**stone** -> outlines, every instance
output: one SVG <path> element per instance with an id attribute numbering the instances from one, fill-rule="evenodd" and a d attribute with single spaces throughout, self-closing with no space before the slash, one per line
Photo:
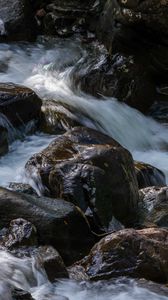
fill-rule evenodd
<path id="1" fill-rule="evenodd" d="M 161 186 L 166 185 L 166 180 L 165 176 L 163 172 L 157 168 L 149 164 L 144 163 L 142 162 L 134 161 L 134 164 L 137 178 L 139 189 L 151 186 Z"/>
<path id="2" fill-rule="evenodd" d="M 133 223 L 136 218 L 136 212 L 138 200 L 138 189 L 132 157 L 130 153 L 113 139 L 95 130 L 83 127 L 76 127 L 63 135 L 56 138 L 48 147 L 38 154 L 33 155 L 26 164 L 26 169 L 29 177 L 34 177 L 31 175 L 36 173 L 42 184 L 41 192 L 45 194 L 46 190 L 49 196 L 61 198 L 73 203 L 81 208 L 85 212 L 89 207 L 94 214 L 100 221 L 101 224 L 108 230 L 110 230 L 110 224 L 113 219 L 113 217 L 125 225 L 129 225 Z"/>
<path id="3" fill-rule="evenodd" d="M 56 101 L 46 100 L 48 101 L 44 101 L 41 110 L 42 112 L 41 117 L 40 128 L 43 132 L 53 134 L 58 134 L 67 131 L 67 130 L 79 125 L 80 123 L 80 118 L 75 115 L 75 114 L 68 109 L 70 108 L 62 105 L 63 104 L 58 104 Z"/>
<path id="4" fill-rule="evenodd" d="M 88 224 L 85 218 L 79 209 L 71 203 L 61 199 L 53 199 L 45 197 L 39 197 L 11 191 L 4 188 L 0 188 L 0 228 L 7 227 L 11 220 L 22 218 L 33 224 L 37 230 L 37 235 L 38 245 L 50 245 L 57 249 L 62 257 L 66 264 L 69 264 L 83 256 L 88 252 L 95 242 L 96 238 L 91 232 Z"/>
<path id="5" fill-rule="evenodd" d="M 8 134 L 7 129 L 1 126 L 0 127 L 0 156 L 1 156 L 7 153 L 8 151 Z"/>
<path id="6" fill-rule="evenodd" d="M 145 227 L 154 226 L 163 227 L 167 228 L 168 226 L 168 188 L 167 186 L 159 187 L 153 186 L 155 187 L 150 187 L 142 189 L 141 188 L 139 192 L 140 198 L 140 222 L 141 226 Z"/>
<path id="7" fill-rule="evenodd" d="M 129 229 L 125 229 L 108 235 L 95 245 L 88 256 L 76 264 L 77 267 L 81 266 L 88 277 L 92 280 L 102 280 L 121 276 L 125 276 L 139 278 L 143 278 L 161 283 L 166 283 L 168 279 L 168 230 L 159 228 L 150 228 L 139 230 Z M 74 272 L 75 265 L 74 264 L 73 269 Z"/>
<path id="8" fill-rule="evenodd" d="M 0 40 L 27 40 L 31 41 L 35 39 L 36 35 L 36 24 L 35 20 L 31 6 L 30 1 L 26 0 L 0 0 L 0 8 L 1 6 L 0 15 Z"/>
<path id="9" fill-rule="evenodd" d="M 14 191 L 23 193 L 31 195 L 33 195 L 37 196 L 37 192 L 28 184 L 14 182 L 10 182 L 9 185 L 9 189 L 13 190 Z"/>
<path id="10" fill-rule="evenodd" d="M 11 83 L 0 83 L 0 113 L 4 114 L 12 124 L 14 126 L 20 126 L 25 124 L 34 119 L 38 120 L 40 115 L 41 105 L 42 104 L 41 100 L 35 93 L 35 92 L 30 89 L 26 87 Z"/>
<path id="11" fill-rule="evenodd" d="M 22 246 L 32 246 L 37 245 L 37 232 L 35 226 L 34 226 L 29 222 L 21 218 L 19 218 L 11 221 L 9 225 L 9 228 L 4 228 L 1 230 L 0 231 L 0 246 L 4 247 L 10 250 Z"/>
<path id="12" fill-rule="evenodd" d="M 112 56 L 108 55 L 106 51 L 101 49 L 100 51 L 94 49 L 93 47 L 92 51 L 97 51 L 97 57 L 93 57 L 92 59 L 88 59 L 88 57 L 79 64 L 78 63 L 77 68 L 73 74 L 73 79 L 76 86 L 81 88 L 85 92 L 98 97 L 102 96 L 113 97 L 122 102 L 128 105 L 141 111 L 142 112 L 146 112 L 155 100 L 157 96 L 156 88 L 151 73 L 148 69 L 148 65 L 146 63 L 139 59 L 137 55 L 131 54 L 115 53 Z"/>

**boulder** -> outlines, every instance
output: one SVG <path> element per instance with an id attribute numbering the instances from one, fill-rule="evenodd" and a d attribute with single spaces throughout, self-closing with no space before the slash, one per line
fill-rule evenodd
<path id="1" fill-rule="evenodd" d="M 77 117 L 74 113 L 69 110 L 69 107 L 63 106 L 62 104 L 58 104 L 56 101 L 52 101 L 46 100 L 48 101 L 44 101 L 41 110 L 42 111 L 41 116 L 40 129 L 44 132 L 52 134 L 58 134 L 67 131 L 67 130 L 79 125 L 80 124 L 79 117 Z"/>
<path id="2" fill-rule="evenodd" d="M 162 187 L 158 187 L 154 186 L 155 187 L 150 187 L 142 189 L 139 191 L 140 199 L 140 220 L 141 226 L 145 227 L 143 226 L 150 227 L 148 226 L 168 227 L 168 187 L 166 186 Z"/>
<path id="3" fill-rule="evenodd" d="M 40 197 L 28 195 L 11 191 L 4 188 L 0 188 L 0 228 L 7 227 L 11 220 L 22 218 L 33 224 L 37 230 L 38 245 L 50 245 L 57 249 L 67 264 L 70 263 L 85 255 L 89 251 L 90 247 L 94 244 L 95 238 L 91 232 L 87 222 L 80 210 L 71 203 L 60 199 L 53 199 L 45 197 Z"/>
<path id="4" fill-rule="evenodd" d="M 26 87 L 11 83 L 0 83 L 0 113 L 1 113 L 6 116 L 13 126 L 19 126 L 24 125 L 28 122 L 34 119 L 37 120 L 39 119 L 41 106 L 42 103 L 40 99 L 35 93 L 35 92 L 30 89 Z"/>
<path id="5" fill-rule="evenodd" d="M 126 229 L 110 234 L 104 238 L 92 248 L 90 254 L 81 261 L 77 263 L 83 270 L 91 280 L 98 280 L 107 279 L 120 276 L 126 276 L 146 279 L 162 283 L 166 283 L 168 279 L 168 230 L 159 228 L 150 228 L 142 230 Z M 75 267 L 73 265 L 73 273 Z"/>
<path id="6" fill-rule="evenodd" d="M 33 155 L 27 163 L 26 168 L 28 174 L 33 180 L 36 173 L 35 179 L 38 178 L 42 184 L 41 192 L 45 193 L 45 191 L 49 192 L 51 197 L 58 197 L 78 205 L 85 213 L 89 207 L 95 216 L 106 229 L 109 230 L 114 217 L 119 221 L 125 225 L 129 225 L 133 223 L 136 218 L 136 212 L 138 200 L 138 188 L 131 154 L 117 142 L 108 136 L 91 129 L 83 127 L 76 127 L 63 135 L 56 138 L 48 147 L 38 154 Z"/>
<path id="7" fill-rule="evenodd" d="M 35 38 L 36 34 L 36 23 L 33 14 L 30 1 L 26 0 L 0 0 L 0 8 L 1 6 L 0 15 L 0 40 L 2 40 L 5 36 L 5 40 L 32 40 Z"/>
<path id="8" fill-rule="evenodd" d="M 88 60 L 88 57 L 79 64 L 78 63 L 77 68 L 73 74 L 73 80 L 75 85 L 80 87 L 84 91 L 97 97 L 104 96 L 113 97 L 122 102 L 143 112 L 147 111 L 157 97 L 156 87 L 150 71 L 147 64 L 140 60 L 139 57 L 133 54 L 128 54 L 118 53 L 111 56 L 108 55 L 104 49 L 104 51 L 100 50 L 100 51 L 94 49 L 94 46 L 92 50 L 97 51 L 97 57 L 92 57 L 94 58 Z"/>
<path id="9" fill-rule="evenodd" d="M 160 170 L 155 167 L 148 164 L 142 162 L 134 161 L 134 164 L 137 178 L 139 189 L 151 186 L 161 186 L 166 185 L 166 179 L 164 173 Z"/>

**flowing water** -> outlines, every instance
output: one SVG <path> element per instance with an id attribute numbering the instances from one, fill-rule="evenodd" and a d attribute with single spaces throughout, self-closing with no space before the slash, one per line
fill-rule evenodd
<path id="1" fill-rule="evenodd" d="M 96 98 L 81 92 L 79 87 L 75 89 L 72 80 L 72 75 L 78 65 L 87 57 L 89 62 L 93 59 L 94 55 L 98 57 L 98 64 L 105 59 L 106 52 L 104 48 L 96 44 L 89 46 L 82 44 L 78 38 L 62 40 L 57 39 L 51 40 L 41 40 L 37 43 L 32 45 L 24 43 L 10 44 L 0 44 L 0 82 L 13 82 L 26 85 L 33 89 L 44 99 L 50 99 L 64 103 L 71 107 L 81 115 L 81 121 L 86 125 L 90 127 L 95 128 L 113 137 L 124 146 L 132 152 L 134 159 L 150 163 L 155 166 L 164 171 L 168 179 L 168 129 L 157 123 L 153 120 L 144 116 L 139 112 L 123 104 L 112 98 Z M 12 299 L 9 290 L 9 286 L 21 287 L 32 293 L 33 297 L 38 300 L 53 299 L 57 299 L 57 294 L 67 297 L 71 300 L 84 300 L 91 298 L 94 300 L 132 300 L 136 298 L 140 300 L 146 299 L 158 300 L 167 299 L 167 297 L 151 291 L 148 288 L 140 287 L 135 280 L 127 280 L 123 279 L 104 283 L 78 283 L 71 281 L 60 281 L 53 285 L 48 282 L 44 271 L 39 268 L 33 259 L 22 260 L 15 258 L 4 252 L 0 252 L 0 300 L 7 300 Z M 0 115 L 0 124 L 5 123 L 7 128 L 10 133 L 11 141 L 10 149 L 9 153 L 0 159 L 0 185 L 7 186 L 9 182 L 13 181 L 26 183 L 27 179 L 24 175 L 24 166 L 29 157 L 36 152 L 47 146 L 54 137 L 40 133 L 21 137 L 23 138 L 13 142 L 16 131 L 4 117 Z M 29 282 L 28 278 L 34 278 L 34 284 Z M 86 64 L 85 69 L 89 66 Z M 1 297 L 6 294 L 5 298 Z"/>

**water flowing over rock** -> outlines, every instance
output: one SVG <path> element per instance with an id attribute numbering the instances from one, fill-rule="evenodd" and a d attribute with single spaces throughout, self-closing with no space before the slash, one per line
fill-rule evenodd
<path id="1" fill-rule="evenodd" d="M 165 187 L 151 187 L 142 189 L 139 191 L 140 199 L 140 220 L 142 225 L 140 226 L 147 226 L 147 227 L 151 226 L 168 227 L 168 186 L 163 186 Z"/>
<path id="2" fill-rule="evenodd" d="M 7 227 L 11 220 L 22 218 L 34 224 L 37 229 L 38 245 L 50 245 L 56 248 L 67 264 L 83 256 L 88 252 L 90 248 L 95 242 L 95 238 L 92 234 L 88 225 L 83 215 L 79 209 L 72 204 L 60 199 L 54 199 L 42 197 L 37 197 L 15 192 L 2 188 L 0 188 L 0 228 Z"/>
<path id="3" fill-rule="evenodd" d="M 0 11 L 0 41 L 4 37 L 9 40 L 32 40 L 35 38 L 36 34 L 36 24 L 31 7 L 30 1 L 26 0 L 1 0 L 0 3 L 1 10 Z"/>
<path id="4" fill-rule="evenodd" d="M 65 199 L 79 206 L 85 212 L 89 207 L 95 215 L 105 227 L 110 229 L 110 223 L 114 217 L 124 224 L 130 225 L 135 221 L 138 197 L 138 191 L 136 178 L 132 158 L 129 152 L 125 149 L 113 139 L 94 130 L 83 127 L 77 127 L 59 137 L 40 153 L 35 155 L 27 162 L 26 167 L 29 176 L 33 178 L 34 172 L 41 182 L 43 187 L 42 192 L 49 191 L 51 196 Z"/>
<path id="5" fill-rule="evenodd" d="M 78 86 L 84 91 L 98 97 L 103 96 L 113 97 L 124 103 L 141 111 L 146 112 L 152 104 L 157 97 L 157 93 L 154 80 L 153 80 L 151 72 L 148 67 L 146 63 L 136 55 L 132 54 L 128 54 L 118 53 L 110 56 L 104 51 L 99 52 L 97 56 L 89 60 L 87 58 L 82 60 L 77 66 L 74 70 L 74 83 Z"/>
<path id="6" fill-rule="evenodd" d="M 142 162 L 135 161 L 134 164 L 137 178 L 139 189 L 151 186 L 162 186 L 166 184 L 166 181 L 164 173 L 160 170 L 148 164 L 146 164 Z"/>
<path id="7" fill-rule="evenodd" d="M 129 276 L 139 278 L 144 278 L 158 282 L 167 282 L 168 276 L 168 230 L 166 229 L 149 228 L 149 229 L 138 230 L 128 229 L 122 230 L 107 236 L 93 247 L 89 255 L 77 264 L 81 266 L 91 280 L 98 280 L 107 279 L 118 276 Z"/>
<path id="8" fill-rule="evenodd" d="M 52 134 L 58 134 L 66 131 L 76 126 L 80 125 L 80 117 L 78 117 L 72 112 L 68 110 L 68 107 L 56 103 L 56 101 L 51 101 L 47 100 L 49 101 L 44 101 L 41 109 L 42 111 L 40 126 L 41 130 L 44 132 Z"/>
<path id="9" fill-rule="evenodd" d="M 18 85 L 11 83 L 0 83 L 0 113 L 4 114 L 9 120 L 12 124 L 14 126 L 19 126 L 24 125 L 28 122 L 34 119 L 38 120 L 40 113 L 41 105 L 42 103 L 39 97 L 30 89 L 26 87 Z"/>

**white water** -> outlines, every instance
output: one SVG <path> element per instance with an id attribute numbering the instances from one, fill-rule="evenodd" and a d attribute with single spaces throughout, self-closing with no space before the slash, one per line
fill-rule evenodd
<path id="1" fill-rule="evenodd" d="M 153 284 L 154 293 L 144 283 L 142 288 L 139 283 L 132 279 L 120 278 L 116 280 L 98 282 L 94 283 L 88 282 L 76 282 L 72 280 L 58 280 L 55 284 L 51 284 L 48 280 L 45 272 L 35 257 L 29 258 L 19 259 L 4 251 L 0 251 L 0 300 L 12 300 L 11 295 L 11 290 L 14 288 L 22 289 L 32 294 L 33 298 L 36 300 L 85 300 L 89 299 L 96 300 L 147 300 L 167 300 L 168 290 L 158 285 Z M 161 295 L 158 294 L 160 291 Z"/>
<path id="2" fill-rule="evenodd" d="M 150 163 L 159 168 L 168 176 L 168 129 L 157 123 L 151 119 L 146 117 L 139 112 L 111 98 L 103 98 L 98 100 L 92 96 L 82 93 L 79 89 L 74 92 L 71 86 L 71 72 L 73 72 L 74 65 L 79 63 L 84 57 L 89 56 L 89 51 L 83 47 L 77 39 L 73 40 L 61 41 L 57 40 L 50 42 L 33 45 L 28 45 L 24 44 L 18 45 L 13 44 L 9 45 L 3 44 L 0 45 L 0 63 L 6 64 L 7 68 L 5 72 L 0 73 L 0 81 L 6 82 L 11 81 L 24 84 L 34 89 L 39 95 L 45 99 L 53 99 L 60 102 L 66 103 L 82 114 L 86 124 L 85 116 L 91 120 L 87 125 L 106 133 L 114 138 L 131 151 L 135 159 Z M 31 152 L 29 147 L 30 155 L 24 151 L 20 151 L 20 160 L 26 161 L 24 159 L 31 155 L 33 151 L 36 152 L 40 149 L 34 145 Z M 104 50 L 100 48 L 98 52 L 97 45 L 91 49 L 99 55 L 99 59 L 104 60 Z M 19 175 L 20 169 L 20 163 L 14 172 L 10 174 L 10 180 L 15 180 L 15 174 Z M 10 153 L 5 161 L 5 157 L 0 163 L 2 169 L 3 161 L 6 163 L 6 169 L 10 164 Z M 4 180 L 1 175 L 0 183 L 4 185 Z M 12 150 L 11 155 L 11 161 L 15 155 Z M 18 144 L 18 147 L 25 147 Z M 16 156 L 18 155 L 16 149 Z"/>
<path id="3" fill-rule="evenodd" d="M 53 99 L 67 104 L 82 114 L 81 120 L 86 124 L 110 135 L 131 151 L 135 159 L 150 163 L 162 169 L 168 177 L 168 130 L 135 110 L 124 105 L 111 98 L 107 98 L 97 99 L 83 93 L 79 90 L 74 91 L 71 85 L 71 74 L 73 71 L 74 65 L 88 55 L 88 51 L 82 47 L 78 40 L 72 41 L 57 41 L 32 45 L 22 44 L 18 45 L 12 44 L 0 44 L 0 78 L 0 82 L 12 82 L 24 84 L 32 88 L 44 99 Z M 22 261 L 3 252 L 0 252 L 0 300 L 11 300 L 9 290 L 9 286 L 21 287 L 30 292 L 36 300 L 58 300 L 57 294 L 68 297 L 71 300 L 85 300 L 89 299 L 98 300 L 164 300 L 168 297 L 156 294 L 147 289 L 141 287 L 133 280 L 121 280 L 102 283 L 78 283 L 71 281 L 62 281 L 52 286 L 47 280 L 45 273 L 30 259 Z M 0 159 L 0 185 L 6 186 L 10 181 L 23 182 L 28 180 L 24 175 L 24 166 L 29 157 L 36 152 L 47 146 L 54 137 L 41 134 L 36 134 L 31 136 L 28 136 L 21 141 L 16 141 L 11 144 L 9 153 Z M 100 59 L 104 59 L 103 50 L 99 49 L 100 55 Z M 29 282 L 28 278 L 34 278 L 35 283 Z"/>

